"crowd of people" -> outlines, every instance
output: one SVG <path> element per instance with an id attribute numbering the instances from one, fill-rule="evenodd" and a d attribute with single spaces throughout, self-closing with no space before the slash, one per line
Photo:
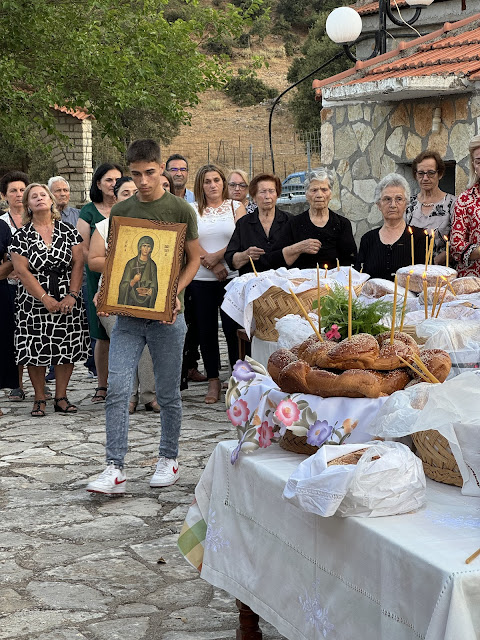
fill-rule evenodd
<path id="1" fill-rule="evenodd" d="M 181 419 L 181 390 L 191 381 L 208 383 L 203 401 L 209 405 L 220 400 L 222 385 L 219 374 L 219 315 L 228 350 L 230 368 L 238 358 L 237 324 L 221 309 L 227 283 L 239 275 L 281 267 L 296 268 L 354 266 L 373 277 L 392 280 L 397 269 L 410 264 L 412 235 L 416 263 L 425 262 L 425 232 L 434 234 L 434 263 L 445 264 L 450 246 L 449 262 L 460 275 L 480 275 L 480 135 L 470 140 L 470 180 L 468 189 L 457 197 L 439 188 L 446 164 L 436 151 L 424 151 L 413 161 L 412 170 L 419 191 L 412 197 L 407 179 L 393 172 L 378 182 L 374 198 L 383 219 L 382 225 L 363 234 L 358 251 L 349 219 L 330 208 L 335 176 L 327 167 L 309 173 L 305 183 L 307 210 L 295 216 L 277 207 L 282 185 L 278 177 L 264 172 L 250 179 L 241 168 L 225 173 L 220 166 L 206 164 L 196 172 L 193 192 L 186 188 L 189 176 L 188 158 L 176 153 L 161 163 L 159 146 L 151 139 L 132 142 L 127 152 L 128 176 L 118 164 L 104 163 L 94 171 L 89 202 L 80 210 L 70 206 L 70 189 L 66 179 L 55 175 L 46 184 L 30 183 L 27 174 L 13 170 L 0 179 L 0 191 L 8 209 L 0 218 L 0 287 L 2 328 L 0 387 L 8 390 L 10 401 L 24 400 L 23 370 L 26 366 L 35 393 L 31 416 L 40 419 L 47 414 L 46 376 L 55 380 L 54 411 L 74 414 L 78 409 L 68 399 L 68 386 L 75 362 L 85 362 L 93 346 L 98 383 L 91 401 L 106 404 L 107 470 L 87 487 L 91 492 L 122 493 L 125 489 L 124 459 L 127 449 L 128 417 L 142 403 L 147 411 L 159 412 L 162 426 L 158 464 L 150 486 L 167 486 L 178 479 L 177 453 Z M 97 313 L 97 298 L 106 259 L 110 222 L 114 216 L 184 223 L 187 229 L 173 322 L 159 322 L 140 317 L 112 316 Z M 138 287 L 149 268 L 154 241 L 148 235 L 139 239 L 135 275 L 125 275 L 124 305 L 155 307 L 152 285 Z M 198 371 L 201 352 L 205 374 Z M 140 302 L 149 295 L 154 305 Z"/>

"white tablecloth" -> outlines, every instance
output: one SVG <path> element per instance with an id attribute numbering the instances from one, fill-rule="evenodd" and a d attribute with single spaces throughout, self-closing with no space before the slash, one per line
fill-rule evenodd
<path id="1" fill-rule="evenodd" d="M 281 498 L 285 482 L 304 456 L 284 451 L 276 445 L 240 458 L 234 467 L 229 460 L 237 441 L 219 443 L 212 455 L 196 489 L 196 510 L 207 523 L 201 574 L 205 580 L 237 597 L 291 640 L 335 639 L 390 640 L 478 640 L 480 636 L 480 557 L 467 566 L 464 560 L 480 546 L 480 500 L 462 495 L 458 488 L 427 481 L 427 508 L 411 514 L 381 518 L 321 518 L 298 509 Z M 193 531 L 202 529 L 191 521 Z"/>

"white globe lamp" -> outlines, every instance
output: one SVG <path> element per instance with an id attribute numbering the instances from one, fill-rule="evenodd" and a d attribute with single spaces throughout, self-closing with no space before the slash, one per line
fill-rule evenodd
<path id="1" fill-rule="evenodd" d="M 326 22 L 326 31 L 329 38 L 334 42 L 338 44 L 346 44 L 356 41 L 362 30 L 362 21 L 360 16 L 357 11 L 350 7 L 340 7 L 333 10 L 328 16 Z"/>

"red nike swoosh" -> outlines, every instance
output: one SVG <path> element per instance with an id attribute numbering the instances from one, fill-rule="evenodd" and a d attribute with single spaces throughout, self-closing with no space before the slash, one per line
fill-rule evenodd
<path id="1" fill-rule="evenodd" d="M 115 479 L 115 484 L 118 485 L 123 483 L 127 480 L 125 479 L 121 481 L 119 481 L 116 477 Z"/>
<path id="2" fill-rule="evenodd" d="M 178 466 L 177 468 L 173 467 L 173 472 L 175 475 L 178 471 Z"/>

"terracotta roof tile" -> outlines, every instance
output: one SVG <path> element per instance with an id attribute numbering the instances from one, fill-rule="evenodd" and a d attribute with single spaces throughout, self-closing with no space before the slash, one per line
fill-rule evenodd
<path id="1" fill-rule="evenodd" d="M 59 106 L 55 104 L 53 108 L 58 111 L 65 113 L 75 118 L 80 120 L 84 120 L 93 117 L 84 109 L 77 108 L 76 110 L 70 109 L 64 106 Z"/>
<path id="2" fill-rule="evenodd" d="M 395 50 L 371 60 L 357 63 L 354 68 L 322 81 L 314 80 L 313 87 L 319 100 L 321 96 L 321 88 L 327 86 L 352 85 L 392 78 L 428 76 L 435 75 L 445 77 L 454 75 L 474 81 L 480 79 L 480 13 L 452 24 L 447 23 L 439 30 L 406 43 L 402 42 Z"/>
<path id="3" fill-rule="evenodd" d="M 353 5 L 352 6 L 361 16 L 366 15 L 378 13 L 379 9 L 379 1 L 375 2 L 371 2 L 360 7 Z M 397 0 L 397 4 L 399 8 L 403 8 L 408 6 L 406 0 Z M 392 9 L 395 10 L 396 8 L 394 0 L 391 0 L 390 4 Z"/>

